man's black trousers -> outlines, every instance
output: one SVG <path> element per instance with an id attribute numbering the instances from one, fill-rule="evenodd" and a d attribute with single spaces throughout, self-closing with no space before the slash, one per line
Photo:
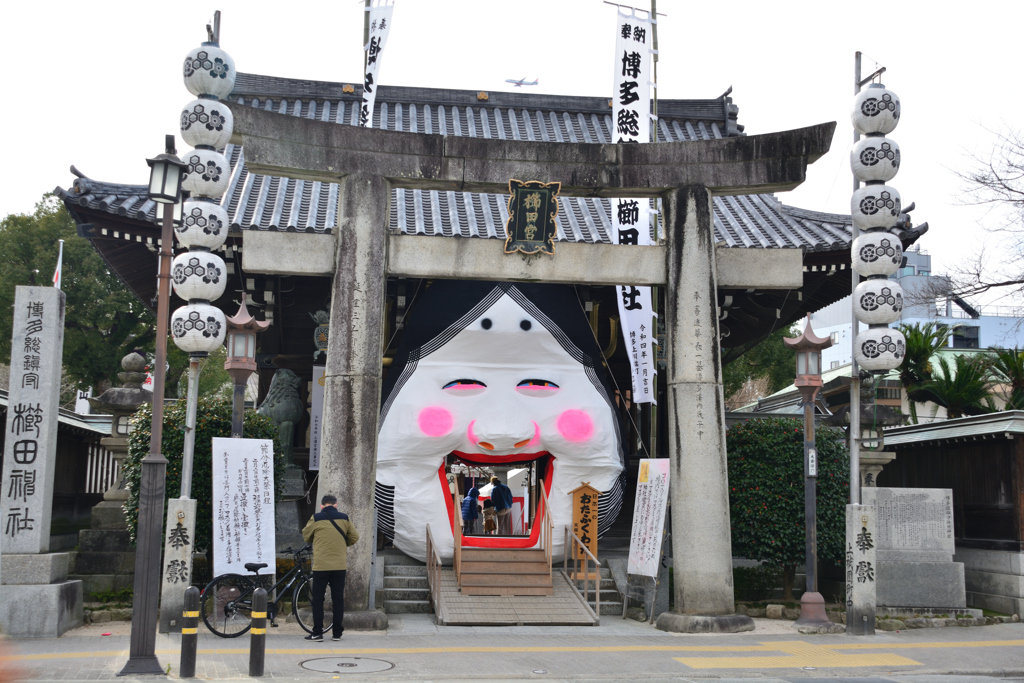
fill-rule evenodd
<path id="1" fill-rule="evenodd" d="M 339 637 L 343 634 L 344 592 L 346 570 L 336 570 L 332 571 L 313 571 L 312 601 L 313 623 L 313 634 L 322 634 L 324 629 L 324 604 L 327 587 L 330 586 L 333 605 L 333 637 Z"/>

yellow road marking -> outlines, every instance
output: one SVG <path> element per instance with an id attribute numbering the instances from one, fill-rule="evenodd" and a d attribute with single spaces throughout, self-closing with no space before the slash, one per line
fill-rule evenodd
<path id="1" fill-rule="evenodd" d="M 790 668 L 813 667 L 819 668 L 840 667 L 897 666 L 913 666 L 921 663 L 902 656 L 888 653 L 856 654 L 840 654 L 832 648 L 813 644 L 802 641 L 778 641 L 763 647 L 760 651 L 768 650 L 785 653 L 786 655 L 742 657 L 675 657 L 678 661 L 694 669 L 751 668 Z M 877 645 L 874 649 L 885 649 L 884 645 Z"/>
<path id="2" fill-rule="evenodd" d="M 841 643 L 825 646 L 798 641 L 762 642 L 758 645 L 736 646 L 641 645 L 607 646 L 561 646 L 493 647 L 489 646 L 435 647 L 322 648 L 266 648 L 266 654 L 294 654 L 303 655 L 324 653 L 334 655 L 486 653 L 633 652 L 692 652 L 715 653 L 786 652 L 786 657 L 775 657 L 791 662 L 794 657 L 826 656 L 845 657 L 868 657 L 881 656 L 886 654 L 842 655 L 833 651 L 848 650 L 927 649 L 957 647 L 1024 647 L 1024 640 L 995 640 L 991 641 L 902 643 Z M 125 650 L 15 655 L 0 656 L 0 662 L 126 656 L 130 650 Z M 773 657 L 735 657 L 731 658 L 703 657 L 678 659 L 705 661 L 737 660 L 743 662 L 743 668 L 752 667 L 754 661 Z M 248 647 L 230 648 L 198 649 L 200 655 L 221 654 L 248 654 Z M 160 655 L 180 654 L 178 649 L 162 649 L 155 652 Z M 917 664 L 909 659 L 904 663 Z M 838 666 L 853 666 L 851 663 Z"/>

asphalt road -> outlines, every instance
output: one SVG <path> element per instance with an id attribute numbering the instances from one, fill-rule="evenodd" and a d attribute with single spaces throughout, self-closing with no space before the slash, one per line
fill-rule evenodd
<path id="1" fill-rule="evenodd" d="M 858 638 L 843 634 L 806 636 L 796 633 L 787 622 L 757 620 L 756 632 L 736 635 L 688 635 L 664 633 L 644 624 L 607 616 L 598 627 L 437 627 L 428 615 L 395 615 L 387 632 L 346 634 L 340 642 L 307 643 L 295 624 L 268 631 L 265 677 L 289 681 L 458 680 L 688 681 L 692 680 L 833 681 L 932 683 L 943 681 L 1024 680 L 1024 623 L 978 627 L 911 630 Z M 17 680 L 46 681 L 112 680 L 127 660 L 129 624 L 104 624 L 79 628 L 59 639 L 1 640 L 0 671 Z M 223 640 L 201 630 L 196 678 L 210 680 L 247 679 L 249 636 Z M 177 678 L 181 636 L 157 636 L 157 654 L 161 664 Z"/>

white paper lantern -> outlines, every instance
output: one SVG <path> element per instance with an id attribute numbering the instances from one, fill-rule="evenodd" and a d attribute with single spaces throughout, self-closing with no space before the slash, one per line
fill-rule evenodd
<path id="1" fill-rule="evenodd" d="M 903 309 L 903 294 L 901 286 L 894 280 L 878 278 L 865 281 L 861 283 L 855 288 L 853 296 L 854 310 L 856 317 L 862 322 L 870 324 L 889 324 L 899 319 Z"/>
<path id="2" fill-rule="evenodd" d="M 861 91 L 855 98 L 851 115 L 851 120 L 855 129 L 864 136 L 875 133 L 887 134 L 892 132 L 897 126 L 900 116 L 900 101 L 896 94 L 887 90 L 882 84 L 873 84 Z"/>
<path id="3" fill-rule="evenodd" d="M 191 192 L 193 197 L 220 197 L 226 190 L 228 185 L 230 169 L 228 162 L 225 156 L 213 150 L 203 149 L 197 149 L 183 155 L 183 160 L 186 165 L 183 188 Z"/>
<path id="4" fill-rule="evenodd" d="M 233 130 L 233 115 L 230 109 L 225 103 L 208 99 L 197 99 L 186 105 L 181 112 L 180 125 L 181 134 L 185 142 L 194 148 L 204 145 L 219 149 L 223 148 L 229 141 Z"/>
<path id="5" fill-rule="evenodd" d="M 904 357 L 906 344 L 903 334 L 895 329 L 882 327 L 869 329 L 859 333 L 855 339 L 854 354 L 858 365 L 863 369 L 871 371 L 891 370 L 900 366 Z"/>
<path id="6" fill-rule="evenodd" d="M 234 61 L 224 50 L 210 43 L 205 43 L 188 53 L 183 65 L 183 77 L 186 88 L 195 96 L 210 95 L 220 99 L 226 98 L 231 92 L 234 86 L 236 73 Z"/>
<path id="7" fill-rule="evenodd" d="M 851 168 L 856 179 L 862 182 L 877 181 L 887 182 L 895 177 L 899 169 L 900 161 L 900 148 L 894 141 L 884 137 L 865 137 L 855 144 L 850 155 Z"/>
<path id="8" fill-rule="evenodd" d="M 883 184 L 874 184 L 862 187 L 855 191 L 851 198 L 851 215 L 854 222 L 861 231 L 874 228 L 889 228 L 895 225 L 901 211 L 901 199 L 898 191 L 893 187 Z"/>
<path id="9" fill-rule="evenodd" d="M 223 245 L 226 240 L 230 226 L 228 212 L 215 202 L 190 199 L 186 201 L 183 208 L 181 224 L 174 227 L 179 244 L 185 247 L 202 247 L 212 250 L 216 249 Z"/>
<path id="10" fill-rule="evenodd" d="M 227 281 L 225 264 L 220 256 L 204 251 L 193 251 L 180 254 L 173 259 L 171 272 L 173 288 L 176 294 L 187 301 L 197 299 L 212 301 L 223 295 Z"/>
<path id="11" fill-rule="evenodd" d="M 171 331 L 173 340 L 177 347 L 187 352 L 212 352 L 224 343 L 226 333 L 225 316 L 217 307 L 207 304 L 191 303 L 178 309 L 173 313 L 171 323 Z"/>
<path id="12" fill-rule="evenodd" d="M 903 256 L 902 245 L 899 239 L 887 231 L 876 231 L 862 234 L 854 241 L 852 251 L 853 267 L 861 276 L 882 275 L 888 276 L 896 273 L 902 262 Z"/>

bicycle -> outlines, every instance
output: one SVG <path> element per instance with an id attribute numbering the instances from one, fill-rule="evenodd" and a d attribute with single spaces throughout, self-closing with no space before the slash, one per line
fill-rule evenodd
<path id="1" fill-rule="evenodd" d="M 223 638 L 232 638 L 241 636 L 251 628 L 252 596 L 262 578 L 257 571 L 268 566 L 266 563 L 245 563 L 245 569 L 256 574 L 256 581 L 239 574 L 224 574 L 216 577 L 201 591 L 200 602 L 203 620 L 211 632 Z M 294 557 L 296 564 L 268 590 L 268 597 L 276 590 L 277 599 L 273 601 L 268 600 L 267 617 L 271 626 L 276 627 L 275 619 L 285 595 L 291 595 L 291 610 L 300 626 L 308 633 L 312 633 L 312 572 L 306 568 L 306 561 L 311 553 L 311 546 L 307 545 L 297 551 L 289 547 L 284 551 Z M 323 628 L 326 633 L 332 626 L 328 622 Z"/>

